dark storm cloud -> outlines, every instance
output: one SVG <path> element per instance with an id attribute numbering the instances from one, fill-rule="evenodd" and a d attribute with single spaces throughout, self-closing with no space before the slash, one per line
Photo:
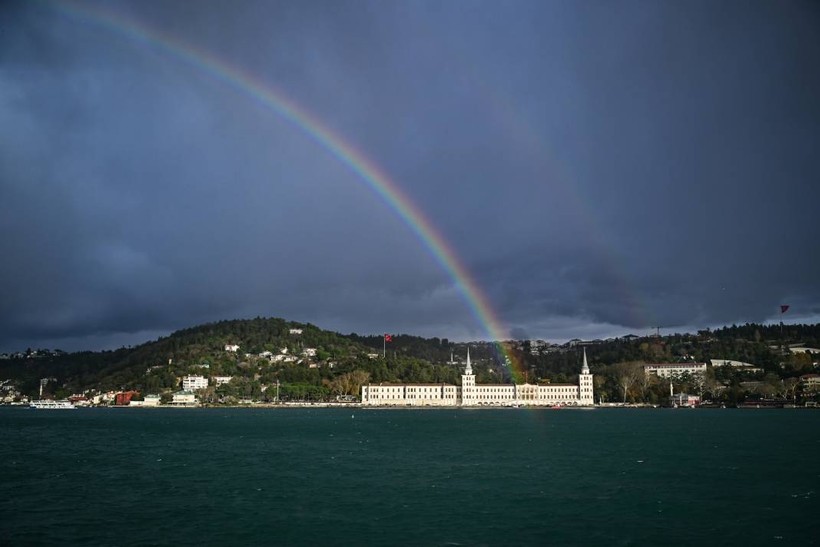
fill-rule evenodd
<path id="1" fill-rule="evenodd" d="M 472 340 L 488 336 L 438 263 L 399 217 L 353 173 L 299 128 L 202 70 L 89 15 L 104 10 L 218 58 L 284 91 L 383 168 L 438 228 L 490 299 L 499 317 L 516 336 L 555 339 L 704 326 L 776 318 L 778 303 L 791 303 L 796 318 L 816 318 L 820 310 L 819 263 L 814 248 L 820 153 L 820 32 L 820 11 L 813 3 L 630 3 L 591 5 L 538 2 L 284 2 L 200 3 L 158 1 L 99 3 L 6 3 L 0 11 L 0 282 L 0 350 L 58 344 L 68 349 L 128 343 L 203 321 L 259 315 L 277 315 L 342 331 L 401 332 Z"/>

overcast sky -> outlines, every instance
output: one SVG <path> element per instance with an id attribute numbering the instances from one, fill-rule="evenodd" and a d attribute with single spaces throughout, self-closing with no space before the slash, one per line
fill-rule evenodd
<path id="1" fill-rule="evenodd" d="M 246 73 L 262 86 L 274 86 L 380 168 L 427 217 L 469 271 L 505 329 L 517 337 L 553 340 L 689 330 L 734 323 L 780 321 L 779 304 L 792 306 L 783 319 L 815 322 L 820 314 L 820 3 L 794 1 L 579 2 L 521 1 L 139 1 L 127 2 L 5 2 L 0 5 L 0 352 L 36 347 L 99 349 L 141 343 L 180 328 L 223 319 L 276 316 L 346 333 L 404 333 L 464 340 L 487 339 L 489 335 L 425 244 L 359 176 L 299 127 L 247 94 L 145 37 L 157 36 Z"/>

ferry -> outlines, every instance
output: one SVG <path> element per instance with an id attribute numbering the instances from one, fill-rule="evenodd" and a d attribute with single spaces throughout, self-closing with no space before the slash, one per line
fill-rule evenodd
<path id="1" fill-rule="evenodd" d="M 32 401 L 29 406 L 30 408 L 35 409 L 51 409 L 55 410 L 62 409 L 76 409 L 75 405 L 69 401 L 65 400 L 60 400 L 56 401 L 52 400 L 39 400 L 37 401 Z"/>

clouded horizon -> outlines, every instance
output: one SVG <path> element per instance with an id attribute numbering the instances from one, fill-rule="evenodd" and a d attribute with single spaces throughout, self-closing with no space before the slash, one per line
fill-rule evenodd
<path id="1" fill-rule="evenodd" d="M 820 164 L 820 8 L 814 2 L 495 2 L 215 1 L 5 2 L 0 13 L 0 352 L 35 347 L 98 349 L 141 343 L 181 328 L 224 319 L 275 316 L 345 333 L 403 333 L 463 340 L 488 339 L 489 333 L 423 240 L 359 175 L 308 132 L 206 67 L 174 54 L 169 42 L 247 75 L 262 89 L 276 89 L 380 169 L 428 220 L 470 274 L 503 328 L 516 337 L 556 340 L 691 330 L 734 323 L 780 321 L 779 304 L 790 304 L 785 321 L 817 322 L 820 315 L 820 262 L 816 250 Z"/>

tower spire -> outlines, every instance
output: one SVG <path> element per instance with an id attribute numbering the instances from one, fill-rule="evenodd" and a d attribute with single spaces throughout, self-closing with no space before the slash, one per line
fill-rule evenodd
<path id="1" fill-rule="evenodd" d="M 465 373 L 466 375 L 470 375 L 474 372 L 472 372 L 470 356 L 469 347 L 468 345 L 467 350 L 467 360 L 466 364 Z"/>
<path id="2" fill-rule="evenodd" d="M 583 348 L 583 364 L 581 373 L 584 374 L 589 374 L 589 368 L 585 348 Z"/>

